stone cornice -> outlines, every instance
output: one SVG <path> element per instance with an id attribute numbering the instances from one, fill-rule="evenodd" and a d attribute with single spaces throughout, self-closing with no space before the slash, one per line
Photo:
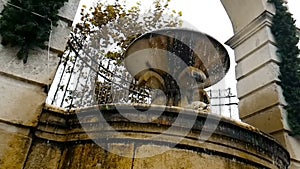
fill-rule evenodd
<path id="1" fill-rule="evenodd" d="M 234 49 L 245 41 L 249 38 L 251 37 L 257 32 L 266 26 L 269 27 L 271 27 L 273 14 L 267 11 L 264 12 L 250 23 L 241 30 L 238 32 L 236 32 L 234 36 L 224 43 L 226 44 L 230 46 L 230 47 Z"/>

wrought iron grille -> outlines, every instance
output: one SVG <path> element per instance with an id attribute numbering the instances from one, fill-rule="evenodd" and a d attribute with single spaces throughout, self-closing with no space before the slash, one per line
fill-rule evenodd
<path id="1" fill-rule="evenodd" d="M 151 89 L 144 87 L 138 87 L 137 82 L 127 71 L 123 63 L 117 63 L 117 61 L 110 59 L 100 54 L 91 55 L 89 49 L 84 49 L 77 40 L 73 37 L 69 41 L 65 52 L 61 58 L 59 65 L 58 70 L 52 85 L 46 103 L 59 107 L 65 108 L 69 110 L 89 106 L 100 104 L 115 103 L 136 103 L 151 104 Z M 210 97 L 212 106 L 215 113 L 229 117 L 238 118 L 237 107 L 237 101 L 236 96 L 232 94 L 231 89 L 221 89 L 219 90 L 207 90 L 207 92 Z"/>

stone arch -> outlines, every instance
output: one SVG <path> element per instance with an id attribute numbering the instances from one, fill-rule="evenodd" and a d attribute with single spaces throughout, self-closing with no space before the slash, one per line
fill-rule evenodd
<path id="1" fill-rule="evenodd" d="M 287 132 L 289 128 L 286 121 L 286 113 L 283 107 L 286 104 L 283 97 L 281 88 L 278 84 L 279 66 L 280 59 L 276 54 L 276 44 L 271 32 L 272 18 L 275 13 L 275 9 L 273 5 L 266 0 L 221 0 L 222 3 L 231 21 L 235 35 L 225 43 L 234 49 L 236 63 L 237 93 L 239 100 L 239 113 L 241 120 L 261 130 L 270 134 L 280 142 L 289 152 L 291 156 L 291 168 L 293 169 L 300 168 L 300 140 L 290 136 Z"/>
<path id="2" fill-rule="evenodd" d="M 250 0 L 252 1 L 244 0 L 220 0 L 223 5 L 230 19 L 235 33 L 240 31 L 252 21 L 264 12 L 266 11 L 271 13 L 274 14 L 275 10 L 272 4 L 268 3 L 267 0 Z"/>

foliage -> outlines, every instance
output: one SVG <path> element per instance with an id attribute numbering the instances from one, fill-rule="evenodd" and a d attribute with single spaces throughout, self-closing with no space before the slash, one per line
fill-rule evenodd
<path id="1" fill-rule="evenodd" d="M 55 27 L 58 20 L 58 11 L 64 4 L 67 0 L 10 0 L 4 7 L 3 11 L 1 12 L 0 25 L 0 33 L 2 37 L 2 44 L 7 45 L 9 44 L 13 46 L 17 45 L 21 47 L 17 55 L 19 59 L 23 59 L 23 62 L 26 64 L 29 50 L 30 49 L 37 46 L 42 48 L 45 47 L 45 43 L 48 39 L 51 28 L 50 19 Z"/>
<path id="2" fill-rule="evenodd" d="M 277 47 L 278 48 L 277 53 L 281 60 L 280 67 L 280 71 L 281 75 L 278 77 L 281 81 L 281 86 L 283 90 L 283 94 L 288 105 L 285 108 L 288 114 L 287 116 L 288 122 L 293 134 L 300 136 L 300 60 L 299 55 L 300 51 L 297 45 L 300 39 L 296 36 L 297 30 L 295 25 L 295 21 L 292 17 L 291 13 L 289 13 L 284 1 L 285 0 L 270 0 L 268 1 L 274 4 L 276 9 L 276 13 L 273 18 L 273 24 L 271 29 L 276 41 Z"/>
<path id="3" fill-rule="evenodd" d="M 104 0 L 99 2 L 89 9 L 85 5 L 81 10 L 81 19 L 74 29 L 69 43 L 76 52 L 80 59 L 77 59 L 75 71 L 78 75 L 77 83 L 74 94 L 74 105 L 77 107 L 97 104 L 94 99 L 95 93 L 98 103 L 106 102 L 110 102 L 108 97 L 110 91 L 103 88 L 106 84 L 117 83 L 122 86 L 114 85 L 113 89 L 117 91 L 122 90 L 125 86 L 130 85 L 131 80 L 127 80 L 128 74 L 124 66 L 122 54 L 131 42 L 136 38 L 142 34 L 156 29 L 170 27 L 180 27 L 182 23 L 180 19 L 182 13 L 169 9 L 170 0 L 159 0 L 149 1 L 135 2 L 131 0 L 114 1 L 110 0 Z M 127 103 L 126 97 L 119 92 L 117 92 L 118 101 Z M 106 99 L 103 100 L 101 94 L 105 95 Z"/>
<path id="4" fill-rule="evenodd" d="M 99 55 L 103 55 L 118 62 L 122 61 L 122 53 L 133 40 L 142 34 L 155 29 L 169 27 L 176 27 L 181 26 L 182 21 L 178 18 L 183 14 L 181 12 L 177 12 L 168 8 L 170 0 L 155 0 L 150 5 L 146 11 L 142 11 L 145 6 L 140 3 L 142 2 L 137 2 L 133 5 L 129 5 L 127 1 L 114 1 L 111 3 L 108 1 L 101 1 L 94 7 L 87 10 L 85 5 L 81 11 L 81 21 L 76 26 L 74 33 L 78 39 L 80 39 L 83 46 L 90 52 Z"/>

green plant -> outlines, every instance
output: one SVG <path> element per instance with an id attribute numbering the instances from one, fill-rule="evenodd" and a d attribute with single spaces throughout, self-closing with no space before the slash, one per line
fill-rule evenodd
<path id="1" fill-rule="evenodd" d="M 62 7 L 67 0 L 10 0 L 4 7 L 1 13 L 0 18 L 0 34 L 2 37 L 2 45 L 20 46 L 20 50 L 18 51 L 17 55 L 19 59 L 23 59 L 23 62 L 26 64 L 29 50 L 30 49 L 37 46 L 43 48 L 45 47 L 45 43 L 48 39 L 51 29 L 51 22 L 55 27 L 59 18 L 57 14 L 58 14 L 58 10 Z"/>
<path id="2" fill-rule="evenodd" d="M 289 13 L 284 0 L 270 0 L 267 2 L 273 3 L 276 9 L 276 13 L 273 18 L 273 23 L 271 29 L 276 41 L 277 47 L 277 55 L 281 58 L 280 69 L 280 74 L 279 79 L 281 80 L 280 84 L 283 90 L 283 94 L 287 103 L 288 104 L 284 107 L 287 112 L 287 119 L 293 135 L 300 136 L 300 60 L 299 55 L 300 51 L 297 46 L 299 39 L 296 34 L 297 30 L 295 25 L 295 21 L 292 17 L 292 13 Z"/>

